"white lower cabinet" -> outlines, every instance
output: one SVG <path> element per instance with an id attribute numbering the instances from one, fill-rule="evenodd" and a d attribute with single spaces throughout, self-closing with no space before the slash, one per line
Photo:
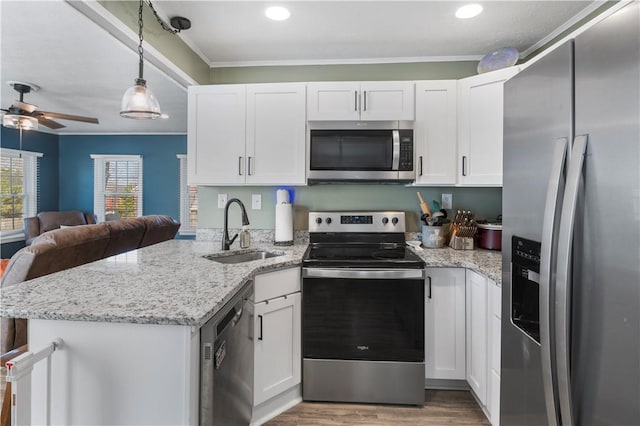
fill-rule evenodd
<path id="1" fill-rule="evenodd" d="M 499 424 L 500 398 L 500 358 L 501 336 L 501 288 L 493 281 L 471 270 L 467 270 L 466 276 L 467 290 L 467 334 L 466 338 L 467 372 L 467 382 L 494 426 Z"/>
<path id="2" fill-rule="evenodd" d="M 260 424 L 287 408 L 293 403 L 300 400 L 299 391 L 286 393 L 301 384 L 301 313 L 300 268 L 296 267 L 263 274 L 255 276 L 254 311 L 254 407 L 263 406 L 258 409 L 254 408 L 253 424 Z M 268 401 L 273 399 L 277 400 L 271 407 Z"/>
<path id="3" fill-rule="evenodd" d="M 430 380 L 465 380 L 466 369 L 465 362 L 465 268 L 426 268 L 425 305 L 425 379 Z"/>
<path id="4" fill-rule="evenodd" d="M 466 340 L 467 368 L 467 380 L 469 385 L 481 403 L 486 406 L 487 400 L 487 350 L 488 346 L 487 337 L 487 278 L 471 270 L 467 270 L 466 276 L 467 292 L 466 290 L 467 330 Z"/>

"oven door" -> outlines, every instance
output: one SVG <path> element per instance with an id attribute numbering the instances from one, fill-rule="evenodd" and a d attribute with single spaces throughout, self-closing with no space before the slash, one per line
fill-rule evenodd
<path id="1" fill-rule="evenodd" d="M 303 358 L 310 359 L 424 362 L 424 271 L 420 269 L 384 269 L 318 268 L 303 268 Z"/>

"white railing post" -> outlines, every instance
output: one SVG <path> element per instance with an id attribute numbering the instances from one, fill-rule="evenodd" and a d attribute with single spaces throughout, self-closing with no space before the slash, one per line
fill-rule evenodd
<path id="1" fill-rule="evenodd" d="M 30 352 L 26 352 L 17 357 L 12 360 L 6 362 L 7 372 L 6 380 L 11 383 L 11 424 L 15 426 L 31 424 L 31 373 L 35 364 L 43 359 L 49 358 L 54 351 L 61 348 L 63 344 L 62 339 L 57 338 L 48 346 L 36 353 Z M 46 414 L 47 424 L 50 424 L 50 396 L 49 391 L 51 383 L 47 383 L 46 402 Z M 48 382 L 51 374 L 47 374 Z"/>

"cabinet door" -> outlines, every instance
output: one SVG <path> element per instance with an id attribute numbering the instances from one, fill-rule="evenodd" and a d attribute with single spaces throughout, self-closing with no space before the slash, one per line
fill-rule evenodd
<path id="1" fill-rule="evenodd" d="M 188 181 L 190 185 L 209 184 L 238 184 L 244 182 L 245 140 L 245 113 L 246 97 L 244 85 L 221 85 L 217 86 L 200 86 L 190 87 L 188 93 L 188 145 L 187 149 L 188 167 Z"/>
<path id="2" fill-rule="evenodd" d="M 338 121 L 345 120 L 359 120 L 360 116 L 360 82 L 328 82 L 324 83 L 308 83 L 307 120 L 334 120 Z"/>
<path id="3" fill-rule="evenodd" d="M 360 120 L 414 120 L 415 116 L 414 111 L 414 82 L 362 82 L 360 86 L 361 94 Z"/>
<path id="4" fill-rule="evenodd" d="M 459 268 L 426 268 L 425 306 L 425 378 L 430 379 L 466 380 L 465 352 L 465 269 Z"/>
<path id="5" fill-rule="evenodd" d="M 487 405 L 487 330 L 487 278 L 470 270 L 467 270 L 466 274 L 467 290 L 466 288 L 467 332 L 466 338 L 467 368 L 467 380 L 469 385 L 483 405 Z"/>
<path id="6" fill-rule="evenodd" d="M 416 184 L 444 185 L 455 185 L 457 180 L 457 80 L 436 80 L 416 82 L 416 103 L 415 142 L 417 175 Z"/>
<path id="7" fill-rule="evenodd" d="M 306 88 L 304 83 L 291 83 L 289 84 L 265 84 L 247 85 L 247 120 L 246 143 L 247 166 L 246 183 L 260 185 L 305 184 L 305 131 L 306 127 L 305 110 L 305 98 Z"/>
<path id="8" fill-rule="evenodd" d="M 459 167 L 458 180 L 461 185 L 502 186 L 503 113 L 503 83 L 518 72 L 517 66 L 463 79 L 459 81 L 458 89 L 459 97 L 458 109 L 459 131 Z"/>
<path id="9" fill-rule="evenodd" d="M 488 369 L 489 373 L 487 407 L 492 425 L 497 426 L 499 422 L 500 398 L 501 350 L 501 289 L 493 280 L 487 280 L 488 298 L 489 309 L 488 310 L 488 331 L 489 335 L 488 342 Z"/>
<path id="10" fill-rule="evenodd" d="M 300 293 L 295 293 L 290 295 L 255 304 L 254 339 L 254 407 L 265 401 L 300 383 L 301 379 L 301 302 Z"/>

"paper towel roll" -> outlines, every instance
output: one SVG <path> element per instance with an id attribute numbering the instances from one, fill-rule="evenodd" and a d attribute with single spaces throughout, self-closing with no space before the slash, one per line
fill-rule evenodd
<path id="1" fill-rule="evenodd" d="M 276 204 L 275 227 L 275 244 L 293 244 L 293 219 L 292 204 Z"/>
<path id="2" fill-rule="evenodd" d="M 276 204 L 286 204 L 290 202 L 290 199 L 288 190 L 284 189 L 278 189 L 276 193 Z"/>

